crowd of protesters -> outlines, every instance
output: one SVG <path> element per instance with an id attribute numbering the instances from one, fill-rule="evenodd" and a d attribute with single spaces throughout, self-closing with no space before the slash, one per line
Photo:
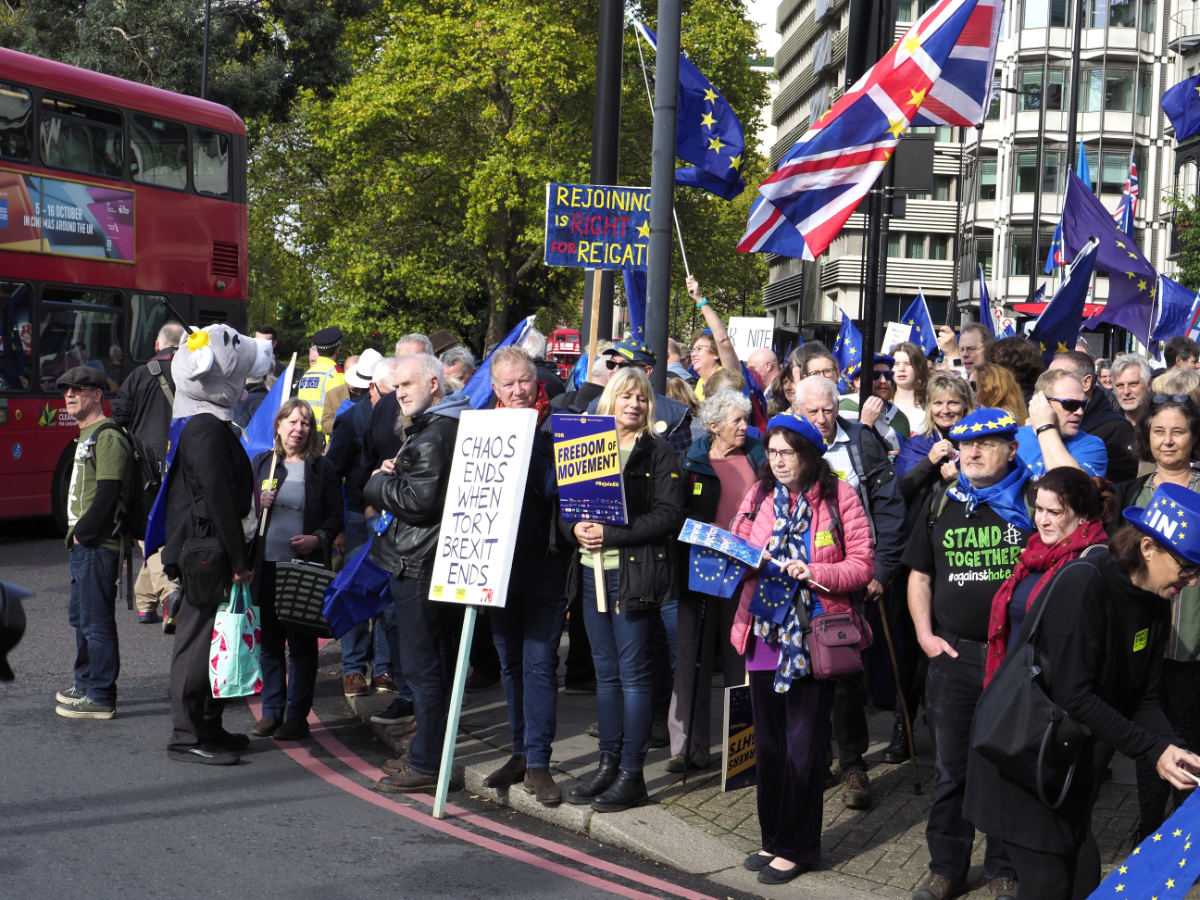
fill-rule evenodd
<path id="1" fill-rule="evenodd" d="M 565 384 L 546 359 L 546 341 L 535 330 L 487 360 L 492 407 L 536 410 L 539 428 L 532 448 L 507 602 L 480 619 L 468 688 L 502 683 L 512 735 L 511 755 L 485 782 L 498 790 L 519 785 L 543 805 L 588 804 L 599 813 L 625 810 L 648 800 L 642 768 L 649 748 L 668 746 L 672 773 L 713 765 L 709 679 L 719 669 L 727 685 L 748 684 L 755 726 L 762 849 L 744 861 L 763 883 L 782 884 L 819 864 L 822 802 L 829 778 L 837 778 L 847 808 L 868 809 L 867 704 L 893 706 L 896 726 L 881 759 L 900 764 L 913 754 L 912 727 L 925 720 L 932 735 L 935 775 L 927 825 L 929 871 L 913 900 L 941 900 L 964 892 L 976 827 L 988 836 L 984 868 L 992 897 L 1084 896 L 1099 879 L 1088 819 L 1106 759 L 1117 749 L 1137 760 L 1142 834 L 1153 832 L 1200 763 L 1185 747 L 1200 747 L 1200 613 L 1196 583 L 1200 568 L 1200 347 L 1183 337 L 1166 342 L 1163 373 L 1136 353 L 1097 361 L 1083 344 L 1044 363 L 1039 348 L 1020 337 L 995 341 L 985 327 L 943 328 L 932 354 L 907 341 L 845 372 L 824 345 L 806 342 L 782 361 L 765 349 L 741 363 L 720 319 L 689 279 L 689 293 L 706 325 L 685 348 L 669 341 L 665 395 L 651 388 L 656 351 L 633 338 L 605 344 L 578 384 Z M 391 605 L 341 639 L 342 680 L 347 699 L 385 691 L 396 697 L 371 720 L 387 727 L 397 757 L 385 761 L 378 790 L 402 792 L 434 788 L 447 724 L 458 630 L 454 607 L 428 598 L 458 421 L 478 361 L 452 334 L 411 335 L 340 361 L 342 332 L 329 327 L 314 334 L 310 365 L 274 418 L 275 448 L 218 474 L 213 460 L 233 456 L 231 422 L 248 420 L 271 382 L 260 366 L 237 368 L 236 389 L 179 386 L 180 329 L 166 328 L 155 360 L 128 376 L 113 415 L 161 453 L 176 391 L 199 412 L 182 432 L 167 493 L 179 523 L 266 514 L 262 537 L 231 552 L 233 580 L 248 582 L 262 610 L 263 706 L 253 736 L 303 739 L 317 675 L 315 638 L 280 624 L 273 612 L 274 568 L 281 560 L 346 558 L 374 534 L 370 558 L 390 574 Z M 69 497 L 72 621 L 78 637 L 75 685 L 58 694 L 60 716 L 112 718 L 119 665 L 108 584 L 117 556 L 103 525 L 114 520 L 131 450 L 116 431 L 102 430 L 104 380 L 82 365 L 57 379 L 82 432 Z M 1036 638 L 1057 664 L 1050 676 L 1064 708 L 1090 730 L 1089 763 L 1062 811 L 1050 811 L 971 752 L 971 721 L 984 686 L 1020 642 L 1035 603 L 1054 601 Z M 172 671 L 173 759 L 231 764 L 249 739 L 221 729 L 219 705 L 197 694 L 197 658 L 213 604 L 181 604 L 180 534 L 168 534 L 161 559 L 139 585 L 139 620 L 178 627 Z M 563 521 L 558 510 L 549 421 L 555 411 L 614 416 L 628 513 L 626 525 Z M 676 539 L 685 517 L 717 525 L 768 549 L 762 566 L 725 598 L 694 589 L 687 547 Z M 564 792 L 551 773 L 560 643 L 568 635 L 565 690 L 596 695 L 597 768 Z M 845 612 L 861 625 L 863 673 L 817 678 L 810 620 Z M 1166 506 L 1195 530 L 1165 533 L 1160 525 Z M 1053 578 L 1068 565 L 1082 587 L 1071 592 Z M 894 649 L 868 644 L 882 630 L 895 637 Z M 857 385 L 869 374 L 872 395 L 860 406 Z M 274 333 L 264 328 L 254 344 L 269 347 Z"/>

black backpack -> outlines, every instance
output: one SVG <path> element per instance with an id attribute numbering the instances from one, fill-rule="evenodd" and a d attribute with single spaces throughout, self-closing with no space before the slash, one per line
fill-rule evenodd
<path id="1" fill-rule="evenodd" d="M 122 492 L 117 514 L 117 533 L 137 541 L 144 540 L 149 515 L 162 484 L 161 472 L 155 453 L 142 440 L 125 428 L 110 421 L 103 424 L 96 430 L 96 435 L 106 429 L 117 430 L 131 445 L 131 458 L 129 466 L 131 481 Z"/>

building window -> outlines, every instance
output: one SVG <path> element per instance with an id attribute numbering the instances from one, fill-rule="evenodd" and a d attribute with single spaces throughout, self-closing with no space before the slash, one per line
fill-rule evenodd
<path id="1" fill-rule="evenodd" d="M 1043 193 L 1057 193 L 1062 191 L 1062 151 L 1043 151 L 1043 167 L 1039 177 L 1037 166 L 1037 153 L 1034 149 L 1016 153 L 1016 166 L 1014 172 L 1014 193 L 1031 193 L 1040 189 Z"/>
<path id="2" fill-rule="evenodd" d="M 993 158 L 980 160 L 980 182 L 979 199 L 984 200 L 995 200 L 997 193 L 997 160 Z"/>
<path id="3" fill-rule="evenodd" d="M 1134 27 L 1136 23 L 1136 3 L 1132 0 L 1085 0 L 1084 27 L 1104 28 L 1109 26 L 1118 27 Z"/>
<path id="4" fill-rule="evenodd" d="M 1134 112 L 1134 93 L 1135 71 L 1129 68 L 1113 67 L 1106 70 L 1100 67 L 1089 67 L 1080 72 L 1079 109 L 1083 112 L 1096 112 L 1100 110 Z M 1148 107 L 1146 91 L 1138 91 L 1138 113 L 1145 114 Z"/>
<path id="5" fill-rule="evenodd" d="M 1067 69 L 1060 67 L 1050 67 L 1044 73 L 1041 65 L 1022 68 L 1019 73 L 1019 108 L 1023 111 L 1038 110 L 1041 104 L 1044 92 L 1046 109 L 1051 110 L 1062 110 L 1064 106 L 1064 87 L 1066 83 Z"/>
<path id="6" fill-rule="evenodd" d="M 947 260 L 949 257 L 949 251 L 950 235 L 929 235 L 929 258 L 935 260 Z"/>
<path id="7" fill-rule="evenodd" d="M 992 278 L 993 270 L 993 244 L 991 238 L 981 238 L 977 240 L 976 253 L 976 259 L 977 265 L 982 265 L 984 270 L 984 277 L 989 280 Z"/>
<path id="8" fill-rule="evenodd" d="M 1103 152 L 1100 176 L 1100 192 L 1121 193 L 1127 180 L 1129 169 L 1129 154 L 1124 151 Z"/>
<path id="9" fill-rule="evenodd" d="M 952 176 L 946 175 L 934 175 L 934 189 L 932 199 L 938 201 L 949 201 L 953 199 L 952 194 L 952 188 L 953 180 Z"/>
<path id="10" fill-rule="evenodd" d="M 902 255 L 902 235 L 894 233 L 889 233 L 887 244 L 887 257 L 897 258 Z"/>
<path id="11" fill-rule="evenodd" d="M 924 238 L 920 235 L 910 233 L 906 235 L 906 243 L 904 256 L 908 259 L 926 259 L 924 244 Z"/>
<path id="12" fill-rule="evenodd" d="M 999 79 L 994 79 L 992 85 L 990 101 L 986 117 L 986 120 L 991 121 L 999 120 L 1000 114 L 1000 83 Z"/>
<path id="13" fill-rule="evenodd" d="M 1140 27 L 1143 32 L 1153 33 L 1155 30 L 1156 18 L 1156 5 L 1154 0 L 1142 0 L 1141 5 L 1141 10 Z"/>
<path id="14" fill-rule="evenodd" d="M 1069 6 L 1067 0 L 1026 0 L 1024 11 L 1024 28 L 1053 27 L 1065 27 L 1069 24 L 1068 19 Z"/>

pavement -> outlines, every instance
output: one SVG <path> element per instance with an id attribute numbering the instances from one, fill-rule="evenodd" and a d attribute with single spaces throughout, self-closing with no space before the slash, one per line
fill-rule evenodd
<path id="1" fill-rule="evenodd" d="M 890 765 L 878 760 L 892 733 L 892 712 L 867 710 L 872 742 L 867 755 L 874 805 L 864 812 L 844 808 L 839 784 L 825 792 L 821 867 L 781 887 L 762 885 L 740 865 L 745 856 L 761 848 L 753 787 L 722 793 L 718 748 L 711 768 L 685 776 L 666 772 L 669 749 L 650 749 L 645 770 L 651 803 L 621 813 L 595 813 L 587 806 L 543 807 L 518 786 L 498 791 L 484 787 L 483 779 L 509 758 L 510 736 L 504 694 L 499 685 L 484 691 L 465 694 L 454 763 L 464 769 L 466 790 L 478 797 L 690 873 L 701 875 L 735 892 L 771 898 L 820 898 L 824 900 L 907 897 L 926 873 L 927 857 L 924 832 L 932 775 L 932 757 L 926 725 L 918 721 L 916 783 L 912 764 Z M 560 689 L 551 770 L 565 791 L 594 770 L 598 760 L 597 740 L 585 733 L 595 718 L 595 695 L 569 695 Z M 1113 763 L 1114 777 L 1102 787 L 1093 822 L 1106 874 L 1129 854 L 1136 821 L 1136 790 L 1132 763 L 1119 756 Z M 982 869 L 982 839 L 977 837 L 972 860 L 970 900 L 989 897 Z M 364 720 L 390 702 L 394 694 L 377 694 L 352 701 L 352 708 Z M 334 676 L 339 662 L 336 643 L 324 648 L 321 670 Z M 722 690 L 713 686 L 713 735 L 721 734 Z M 386 728 L 370 725 L 386 743 Z"/>

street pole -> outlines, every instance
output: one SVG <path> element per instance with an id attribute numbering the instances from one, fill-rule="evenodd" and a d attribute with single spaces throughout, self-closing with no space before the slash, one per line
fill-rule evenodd
<path id="1" fill-rule="evenodd" d="M 658 44 L 656 52 L 650 207 L 645 343 L 658 355 L 652 379 L 654 390 L 658 393 L 665 392 L 667 325 L 673 244 L 673 203 L 681 21 L 680 0 L 658 0 Z"/>
<path id="2" fill-rule="evenodd" d="M 201 84 L 199 97 L 206 100 L 208 62 L 211 19 L 211 0 L 206 0 L 205 5 L 205 11 L 203 37 Z"/>
<path id="3" fill-rule="evenodd" d="M 591 184 L 616 185 L 618 178 L 618 155 L 620 130 L 622 46 L 624 25 L 622 4 L 617 0 L 600 0 L 596 67 L 596 91 L 593 120 L 591 170 Z M 591 352 L 596 340 L 612 337 L 613 271 L 597 271 L 585 270 L 582 318 L 584 330 L 580 344 Z"/>

